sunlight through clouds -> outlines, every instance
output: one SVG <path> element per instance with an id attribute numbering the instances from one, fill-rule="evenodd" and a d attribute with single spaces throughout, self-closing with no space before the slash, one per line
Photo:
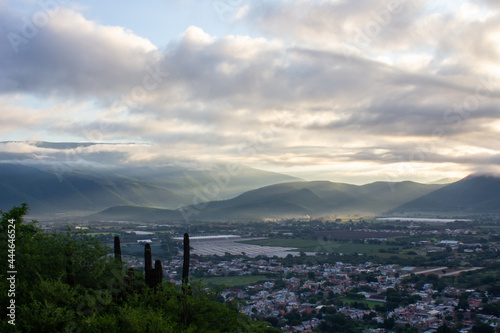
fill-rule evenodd
<path id="1" fill-rule="evenodd" d="M 100 146 L 103 163 L 143 163 L 145 161 L 229 162 L 236 159 L 243 164 L 295 175 L 307 175 L 307 179 L 332 179 L 360 183 L 387 177 L 430 181 L 436 178 L 459 177 L 476 170 L 476 167 L 494 166 L 499 162 L 500 55 L 500 12 L 496 1 L 452 1 L 396 0 L 389 3 L 384 1 L 236 1 L 232 6 L 217 9 L 194 0 L 163 4 L 171 10 L 162 16 L 169 19 L 164 44 L 157 42 L 162 32 L 148 21 L 148 6 L 136 22 L 123 19 L 133 14 L 133 6 L 124 5 L 117 12 L 106 14 L 107 3 L 86 5 L 77 1 L 54 12 L 45 12 L 34 4 L 23 6 L 4 3 L 0 16 L 0 33 L 10 38 L 0 39 L 0 103 L 1 141 L 27 141 L 37 132 L 37 141 L 112 143 L 116 145 Z M 15 158 L 60 159 L 59 151 L 47 150 L 40 154 L 40 147 L 18 143 L 23 155 Z M 241 153 L 241 147 L 258 141 L 258 149 Z M 49 18 L 43 26 L 33 21 L 34 13 Z M 12 153 L 12 143 L 0 145 L 0 153 Z M 94 164 L 97 154 L 81 154 Z M 151 13 L 149 20 L 156 22 L 159 13 Z"/>

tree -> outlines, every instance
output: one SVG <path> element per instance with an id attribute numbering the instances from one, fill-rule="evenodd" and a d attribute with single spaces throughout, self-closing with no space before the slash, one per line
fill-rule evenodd
<path id="1" fill-rule="evenodd" d="M 499 316 L 500 314 L 500 302 L 493 302 L 491 303 L 487 303 L 482 305 L 483 309 L 481 312 L 485 314 L 491 314 L 489 315 Z"/>
<path id="2" fill-rule="evenodd" d="M 163 250 L 163 254 L 167 257 L 175 256 L 178 255 L 180 243 L 173 240 L 172 237 L 170 233 L 163 233 L 160 238 L 161 238 L 161 249 Z"/>
<path id="3" fill-rule="evenodd" d="M 445 322 L 444 324 L 439 327 L 438 328 L 436 332 L 437 333 L 453 333 L 454 331 L 454 330 L 447 326 Z"/>
<path id="4" fill-rule="evenodd" d="M 471 332 L 474 333 L 493 333 L 495 332 L 494 328 L 489 325 L 485 323 L 479 322 L 481 323 L 476 323 L 472 328 Z"/>
<path id="5" fill-rule="evenodd" d="M 266 317 L 265 320 L 270 323 L 273 327 L 278 327 L 279 323 L 279 320 L 275 317 Z"/>
<path id="6" fill-rule="evenodd" d="M 25 224 L 23 218 L 29 209 L 26 204 L 1 213 L 0 228 L 2 232 L 0 237 L 4 238 L 11 219 L 16 225 L 16 267 L 19 273 L 16 277 L 16 332 L 155 332 L 278 332 L 266 323 L 254 321 L 240 313 L 235 305 L 219 302 L 220 294 L 209 291 L 202 285 L 190 285 L 193 289 L 193 293 L 183 293 L 179 287 L 165 281 L 159 284 L 156 289 L 149 288 L 145 283 L 142 272 L 126 270 L 123 264 L 112 256 L 113 250 L 84 233 L 67 232 L 50 234 L 36 228 L 33 223 Z M 5 296 L 9 287 L 5 275 L 6 269 L 1 269 L 0 274 L 0 293 Z M 3 314 L 0 324 L 0 332 L 11 332 L 13 327 L 6 322 L 7 315 Z M 0 303 L 3 309 L 7 308 L 8 298 L 1 296 Z M 4 246 L 7 242 L 1 242 L 0 246 Z"/>
<path id="7" fill-rule="evenodd" d="M 392 317 L 388 318 L 385 318 L 384 321 L 384 328 L 390 330 L 394 327 L 395 323 L 395 319 Z"/>
<path id="8" fill-rule="evenodd" d="M 469 305 L 468 300 L 469 294 L 464 292 L 460 295 L 459 300 L 457 307 L 457 309 L 462 309 L 464 310 L 469 309 Z"/>
<path id="9" fill-rule="evenodd" d="M 300 314 L 296 308 L 284 315 L 288 322 L 288 325 L 292 326 L 299 325 L 302 321 L 301 315 Z"/>

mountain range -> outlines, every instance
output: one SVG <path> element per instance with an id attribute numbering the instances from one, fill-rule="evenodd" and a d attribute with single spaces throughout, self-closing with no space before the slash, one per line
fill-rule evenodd
<path id="1" fill-rule="evenodd" d="M 465 178 L 456 182 L 450 184 L 428 194 L 406 203 L 395 209 L 391 213 L 427 213 L 431 212 L 438 213 L 448 213 L 453 212 L 457 214 L 487 214 L 489 213 L 496 214 L 500 213 L 500 177 L 489 175 L 482 175 L 472 174 Z"/>
<path id="2" fill-rule="evenodd" d="M 445 214 L 468 215 L 488 213 L 500 214 L 500 178 L 494 176 L 472 175 L 450 184 L 422 184 L 408 181 L 400 182 L 376 182 L 364 185 L 355 185 L 325 181 L 306 181 L 286 175 L 264 171 L 241 166 L 237 172 L 229 172 L 222 166 L 215 166 L 209 170 L 191 170 L 174 166 L 151 167 L 123 167 L 108 169 L 76 169 L 58 173 L 40 166 L 0 163 L 0 209 L 6 210 L 23 202 L 29 203 L 32 215 L 48 215 L 60 213 L 86 215 L 88 219 L 101 220 L 176 221 L 239 221 L 268 219 L 349 216 L 416 214 Z"/>
<path id="3" fill-rule="evenodd" d="M 413 214 L 452 215 L 500 214 L 500 178 L 482 175 L 472 175 L 451 184 L 422 184 L 408 181 L 402 182 L 379 182 L 363 185 L 354 185 L 324 181 L 304 181 L 276 184 L 249 191 L 229 200 L 216 201 L 184 207 L 180 210 L 165 210 L 140 207 L 112 207 L 91 217 L 104 220 L 115 219 L 127 220 L 200 221 L 244 221 L 270 219 L 348 216 Z"/>
<path id="4" fill-rule="evenodd" d="M 226 167 L 215 165 L 207 170 L 194 170 L 170 166 L 148 167 L 133 167 L 61 169 L 39 165 L 29 165 L 0 163 L 0 209 L 5 211 L 24 202 L 30 204 L 30 213 L 34 216 L 61 213 L 83 213 L 96 212 L 113 206 L 126 205 L 173 209 L 192 204 L 195 197 L 200 201 L 230 198 L 243 192 L 262 186 L 289 181 L 297 181 L 298 178 L 276 173 L 259 170 L 241 166 L 236 170 L 227 171 Z"/>

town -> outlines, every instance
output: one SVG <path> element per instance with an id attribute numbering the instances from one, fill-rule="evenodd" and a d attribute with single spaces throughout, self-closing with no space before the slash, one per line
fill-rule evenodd
<path id="1" fill-rule="evenodd" d="M 500 244 L 499 221 L 488 217 L 469 221 L 451 220 L 444 223 L 406 220 L 388 221 L 358 219 L 314 220 L 292 220 L 265 222 L 193 224 L 189 226 L 192 250 L 190 272 L 193 281 L 205 287 L 219 290 L 220 301 L 237 304 L 242 312 L 256 319 L 266 321 L 285 332 L 383 332 L 390 329 L 399 332 L 442 332 L 444 327 L 461 332 L 493 332 L 499 324 L 500 298 L 499 271 Z M 186 225 L 97 221 L 70 226 L 72 230 L 88 233 L 111 245 L 115 234 L 122 238 L 124 260 L 128 266 L 140 270 L 144 268 L 144 243 L 151 243 L 153 257 L 162 259 L 163 277 L 175 284 L 181 284 L 182 259 L 182 232 L 186 230 Z M 63 224 L 44 224 L 45 229 L 63 229 Z"/>

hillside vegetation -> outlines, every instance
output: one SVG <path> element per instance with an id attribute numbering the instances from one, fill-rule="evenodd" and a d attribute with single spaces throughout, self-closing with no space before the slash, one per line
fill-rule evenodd
<path id="1" fill-rule="evenodd" d="M 489 175 L 477 175 L 473 174 L 461 180 L 446 186 L 402 205 L 392 212 L 397 213 L 428 212 L 448 213 L 452 212 L 456 214 L 485 213 L 492 213 L 496 214 L 500 213 L 500 178 Z"/>
<path id="2" fill-rule="evenodd" d="M 6 272 L 12 269 L 6 260 L 2 260 L 0 266 L 0 282 L 1 305 L 3 312 L 0 327 L 1 332 L 136 332 L 274 332 L 266 324 L 251 320 L 238 312 L 237 304 L 221 303 L 216 293 L 206 292 L 203 287 L 191 286 L 184 292 L 169 282 L 163 282 L 153 290 L 147 286 L 142 272 L 126 270 L 122 263 L 109 255 L 111 250 L 95 239 L 84 234 L 71 232 L 55 234 L 48 234 L 38 229 L 35 223 L 25 223 L 22 218 L 28 211 L 26 204 L 1 213 L 0 232 L 0 251 L 4 254 L 8 253 L 8 231 L 9 220 L 15 219 L 15 289 L 15 296 L 7 298 L 13 287 L 7 279 Z M 16 300 L 14 326 L 5 312 L 12 299 Z"/>
<path id="3" fill-rule="evenodd" d="M 124 205 L 152 207 L 170 209 L 193 203 L 193 196 L 197 193 L 201 194 L 198 200 L 205 201 L 217 198 L 225 199 L 230 198 L 252 189 L 266 185 L 299 180 L 286 175 L 240 166 L 236 169 L 230 169 L 226 166 L 215 165 L 205 170 L 195 170 L 170 166 L 155 166 L 98 168 L 85 165 L 58 164 L 51 167 L 4 163 L 0 163 L 0 209 L 7 210 L 22 202 L 29 202 L 33 215 L 98 211 L 114 206 Z M 206 193 L 205 188 L 215 189 L 213 193 Z"/>

